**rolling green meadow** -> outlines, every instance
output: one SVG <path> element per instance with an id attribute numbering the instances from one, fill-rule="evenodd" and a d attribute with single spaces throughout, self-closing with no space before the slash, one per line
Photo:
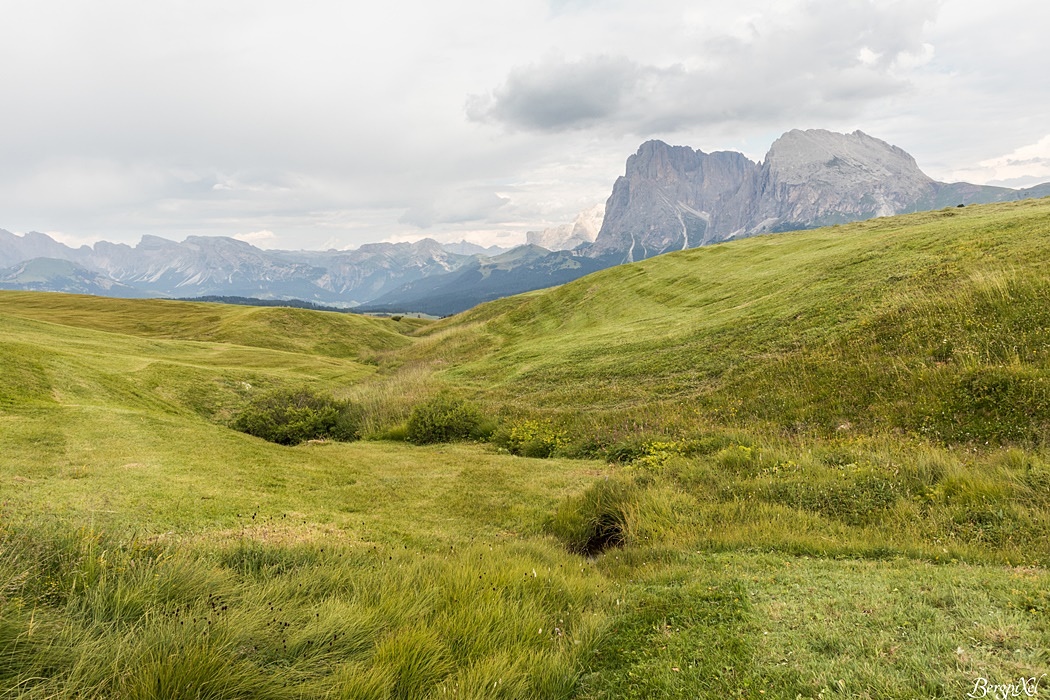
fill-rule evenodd
<path id="1" fill-rule="evenodd" d="M 43 293 L 0 292 L 0 698 L 962 698 L 983 678 L 988 685 L 1037 679 L 1039 696 L 1049 693 L 1050 629 L 1050 199 L 937 211 L 719 244 L 605 270 L 564 286 L 500 300 L 440 321 L 155 300 L 125 300 Z M 283 388 L 322 393 L 351 407 L 360 440 L 275 444 L 231 428 L 251 401 Z M 469 439 L 425 444 L 413 437 L 421 406 L 463 400 L 479 423 Z"/>

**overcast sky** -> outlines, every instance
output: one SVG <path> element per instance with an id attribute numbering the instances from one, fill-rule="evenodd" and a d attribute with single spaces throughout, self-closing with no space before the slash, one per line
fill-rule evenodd
<path id="1" fill-rule="evenodd" d="M 433 239 L 523 243 L 525 231 L 569 221 L 578 211 L 606 199 L 629 154 L 653 137 L 707 151 L 733 149 L 759 161 L 775 138 L 790 128 L 858 129 L 906 149 L 936 179 L 1023 186 L 1050 180 L 1050 5 L 1043 0 L 732 0 L 622 0 L 395 0 L 385 4 L 321 0 L 126 0 L 0 0 L 0 228 L 20 232 L 39 229 L 73 245 L 102 239 L 134 243 L 145 233 L 181 240 L 188 235 L 229 235 L 269 248 L 351 248 L 367 241 Z"/>

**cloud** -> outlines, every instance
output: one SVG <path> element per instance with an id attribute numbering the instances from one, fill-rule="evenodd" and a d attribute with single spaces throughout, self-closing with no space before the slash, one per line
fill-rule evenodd
<path id="1" fill-rule="evenodd" d="M 98 236 L 86 236 L 68 233 L 60 231 L 45 231 L 46 234 L 56 241 L 72 248 L 78 248 L 85 245 L 90 246 L 99 241 L 104 239 Z"/>
<path id="2" fill-rule="evenodd" d="M 467 189 L 443 192 L 408 208 L 400 218 L 398 222 L 410 224 L 419 228 L 428 228 L 437 224 L 458 224 L 485 220 L 497 210 L 507 205 L 510 199 L 492 192 Z"/>
<path id="3" fill-rule="evenodd" d="M 583 127 L 613 116 L 621 109 L 624 96 L 634 90 L 641 77 L 641 67 L 624 57 L 593 56 L 571 63 L 559 58 L 549 58 L 543 62 L 512 70 L 505 84 L 488 95 L 472 95 L 467 99 L 467 115 L 471 120 L 481 122 L 501 122 L 518 128 L 556 131 Z"/>
<path id="4" fill-rule="evenodd" d="M 0 91 L 6 99 L 0 113 L 0 227 L 12 230 L 52 230 L 133 243 L 145 232 L 170 238 L 274 231 L 282 248 L 342 246 L 411 233 L 455 237 L 477 230 L 515 235 L 569 221 L 581 210 L 605 199 L 626 158 L 646 139 L 659 138 L 708 150 L 735 149 L 759 159 L 774 139 L 789 128 L 861 129 L 909 150 L 930 175 L 942 176 L 1036 142 L 1045 134 L 1050 92 L 1036 89 L 1048 70 L 1044 31 L 1050 11 L 1040 0 L 735 0 L 730 4 L 689 0 L 557 0 L 366 3 L 184 0 L 176 4 L 114 0 L 7 2 L 3 19 L 14 28 L 0 45 Z"/>
<path id="5" fill-rule="evenodd" d="M 58 202 L 61 209 L 78 210 L 125 206 L 156 195 L 164 190 L 164 176 L 153 167 L 130 165 L 106 158 L 67 157 L 49 159 L 28 170 L 7 171 L 0 175 L 0 185 L 6 185 L 12 199 L 20 204 L 43 207 Z"/>
<path id="6" fill-rule="evenodd" d="M 641 136 L 719 124 L 765 123 L 773 119 L 824 120 L 857 113 L 867 104 L 909 89 L 907 71 L 931 60 L 933 48 L 923 43 L 922 27 L 936 14 L 937 2 L 886 3 L 876 0 L 850 0 L 840 3 L 805 2 L 759 13 L 729 33 L 698 26 L 695 31 L 706 33 L 690 51 L 675 61 L 664 63 L 600 54 L 573 59 L 553 58 L 512 69 L 503 83 L 486 94 L 469 96 L 465 114 L 474 122 L 497 123 L 516 130 L 551 132 L 598 127 Z"/>
<path id="7" fill-rule="evenodd" d="M 232 235 L 235 239 L 252 244 L 258 247 L 266 248 L 273 246 L 268 244 L 276 244 L 278 237 L 273 231 L 265 229 L 263 230 Z"/>
<path id="8" fill-rule="evenodd" d="M 1013 187 L 1022 187 L 1040 183 L 1050 180 L 1050 133 L 1038 141 L 1015 149 L 1009 153 L 981 161 L 978 166 L 955 171 L 951 175 L 952 179 L 977 183 Z"/>

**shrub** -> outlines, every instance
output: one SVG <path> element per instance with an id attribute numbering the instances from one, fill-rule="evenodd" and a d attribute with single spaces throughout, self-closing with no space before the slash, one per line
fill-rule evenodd
<path id="1" fill-rule="evenodd" d="M 933 418 L 936 428 L 942 436 L 951 441 L 975 441 L 1002 444 L 1014 441 L 1024 441 L 1045 437 L 1050 421 L 1050 384 L 1040 372 L 1026 367 L 1005 366 L 975 368 L 961 374 L 940 415 Z"/>
<path id="2" fill-rule="evenodd" d="M 339 401 L 330 396 L 317 393 L 307 388 L 275 390 L 255 398 L 234 419 L 231 425 L 236 430 L 282 445 L 294 445 L 312 439 L 329 439 L 343 441 L 352 441 L 360 438 L 360 411 L 348 401 Z"/>
<path id="3" fill-rule="evenodd" d="M 678 441 L 668 440 L 654 440 L 645 443 L 645 454 L 634 461 L 635 465 L 657 471 L 663 469 L 672 459 L 685 455 L 687 446 Z"/>
<path id="4" fill-rule="evenodd" d="M 492 440 L 514 454 L 527 457 L 538 458 L 548 458 L 567 444 L 566 433 L 557 429 L 548 421 L 540 421 L 528 419 L 523 419 L 512 424 L 507 428 L 499 431 Z"/>
<path id="5" fill-rule="evenodd" d="M 618 464 L 628 464 L 645 455 L 645 442 L 639 439 L 631 439 L 624 441 L 618 442 L 607 447 L 604 451 L 604 456 L 607 461 Z"/>
<path id="6" fill-rule="evenodd" d="M 416 406 L 412 411 L 407 424 L 407 440 L 417 445 L 449 442 L 470 439 L 484 439 L 490 436 L 494 430 L 492 424 L 483 418 L 481 411 L 473 404 L 459 397 L 447 393 L 443 393 Z"/>
<path id="7" fill-rule="evenodd" d="M 592 435 L 572 436 L 567 435 L 563 443 L 557 451 L 560 456 L 572 459 L 605 459 L 608 443 L 601 437 Z"/>

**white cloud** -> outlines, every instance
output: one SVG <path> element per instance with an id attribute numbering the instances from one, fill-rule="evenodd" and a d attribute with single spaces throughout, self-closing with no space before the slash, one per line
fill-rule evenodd
<path id="1" fill-rule="evenodd" d="M 45 233 L 53 239 L 67 246 L 74 248 L 78 248 L 85 245 L 90 246 L 99 241 L 105 239 L 99 236 L 84 236 L 66 233 L 61 231 L 45 231 Z"/>
<path id="2" fill-rule="evenodd" d="M 873 66 L 877 64 L 881 58 L 882 54 L 875 52 L 865 45 L 858 52 L 857 58 L 860 63 L 866 66 Z"/>
<path id="3" fill-rule="evenodd" d="M 10 196 L 10 200 L 22 206 L 43 208 L 56 205 L 63 210 L 107 209 L 113 207 L 130 205 L 164 191 L 163 174 L 150 166 L 130 165 L 106 158 L 63 157 L 44 160 L 37 163 L 29 170 L 15 171 L 7 170 L 0 178 L 0 184 Z"/>
<path id="4" fill-rule="evenodd" d="M 902 51 L 897 54 L 893 62 L 893 67 L 899 71 L 911 71 L 927 65 L 934 59 L 936 51 L 934 46 L 929 43 L 923 43 L 917 50 L 911 51 Z"/>
<path id="5" fill-rule="evenodd" d="M 261 248 L 270 248 L 274 247 L 279 237 L 272 231 L 264 229 L 252 232 L 236 234 L 231 237 L 251 244 Z"/>
<path id="6" fill-rule="evenodd" d="M 1006 154 L 981 161 L 976 167 L 966 168 L 952 172 L 952 179 L 980 184 L 992 184 L 1005 186 L 1020 187 L 1039 183 L 1050 180 L 1050 133 L 1037 142 L 1019 147 Z"/>
<path id="7" fill-rule="evenodd" d="M 464 189 L 449 190 L 433 195 L 425 200 L 410 206 L 400 218 L 399 222 L 426 229 L 438 224 L 461 224 L 485 220 L 510 201 L 507 197 L 482 189 Z"/>

